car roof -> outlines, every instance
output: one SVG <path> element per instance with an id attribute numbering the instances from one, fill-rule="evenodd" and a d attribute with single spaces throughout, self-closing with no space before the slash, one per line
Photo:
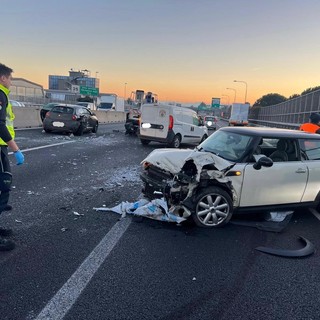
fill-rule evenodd
<path id="1" fill-rule="evenodd" d="M 79 108 L 77 109 L 81 108 L 79 109 L 85 108 L 84 106 L 80 105 L 64 104 L 55 104 L 57 105 L 53 106 L 53 108 L 58 107 L 64 107 Z"/>
<path id="2" fill-rule="evenodd" d="M 320 139 L 320 135 L 306 132 L 298 130 L 286 129 L 277 128 L 263 127 L 225 127 L 218 129 L 220 130 L 227 131 L 240 134 L 253 136 L 276 137 L 280 138 L 311 139 L 319 140 Z"/>

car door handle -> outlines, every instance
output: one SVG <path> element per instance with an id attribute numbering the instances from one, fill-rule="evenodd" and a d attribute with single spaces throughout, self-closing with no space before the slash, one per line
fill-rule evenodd
<path id="1" fill-rule="evenodd" d="M 296 173 L 306 173 L 306 169 L 300 168 L 299 167 L 296 171 Z"/>

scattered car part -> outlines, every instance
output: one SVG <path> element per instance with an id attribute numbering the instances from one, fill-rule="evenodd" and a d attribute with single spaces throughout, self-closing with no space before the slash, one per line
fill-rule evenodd
<path id="1" fill-rule="evenodd" d="M 282 232 L 288 225 L 291 220 L 293 213 L 291 212 L 290 214 L 286 214 L 284 219 L 281 221 L 276 221 L 268 220 L 270 221 L 265 221 L 239 220 L 234 220 L 230 221 L 231 224 L 244 226 L 253 227 L 254 227 L 260 230 L 274 232 Z"/>
<path id="2" fill-rule="evenodd" d="M 299 239 L 301 240 L 305 243 L 305 247 L 300 249 L 294 250 L 283 249 L 279 249 L 264 247 L 259 247 L 255 248 L 256 250 L 273 255 L 285 257 L 303 257 L 307 256 L 312 255 L 315 251 L 314 245 L 308 240 L 300 235 Z"/>

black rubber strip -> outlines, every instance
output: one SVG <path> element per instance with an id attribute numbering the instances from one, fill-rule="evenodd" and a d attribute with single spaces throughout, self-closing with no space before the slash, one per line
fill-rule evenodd
<path id="1" fill-rule="evenodd" d="M 303 257 L 311 255 L 315 252 L 315 248 L 313 244 L 308 240 L 300 235 L 299 239 L 305 243 L 305 247 L 295 250 L 277 249 L 265 247 L 257 247 L 256 250 L 273 255 L 285 257 Z"/>

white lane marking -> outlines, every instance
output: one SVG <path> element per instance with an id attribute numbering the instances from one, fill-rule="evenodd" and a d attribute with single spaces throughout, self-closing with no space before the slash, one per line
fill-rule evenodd
<path id="1" fill-rule="evenodd" d="M 77 142 L 75 141 L 65 141 L 67 142 L 63 142 L 49 145 L 41 146 L 22 150 L 20 151 L 25 152 L 41 149 L 55 146 L 71 143 Z M 9 152 L 8 155 L 13 154 L 13 152 Z"/>
<path id="2" fill-rule="evenodd" d="M 312 214 L 319 220 L 320 220 L 320 213 L 316 210 L 313 208 L 311 208 L 309 209 Z"/>
<path id="3" fill-rule="evenodd" d="M 36 320 L 61 320 L 70 309 L 92 278 L 100 266 L 105 260 L 127 229 L 131 222 L 131 218 L 125 218 L 116 223 L 80 266 L 69 279 L 48 303 L 35 319 Z"/>

